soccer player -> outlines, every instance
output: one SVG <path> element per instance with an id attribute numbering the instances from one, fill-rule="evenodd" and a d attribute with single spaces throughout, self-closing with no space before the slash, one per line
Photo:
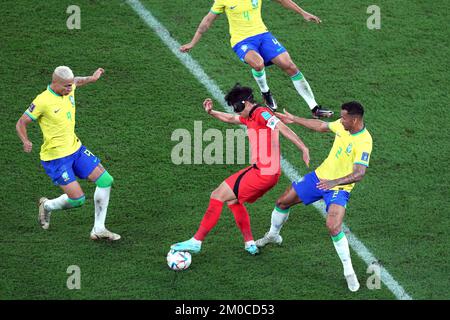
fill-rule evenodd
<path id="1" fill-rule="evenodd" d="M 288 52 L 278 40 L 269 32 L 261 17 L 262 0 L 215 0 L 210 12 L 203 18 L 191 42 L 180 47 L 180 52 L 188 52 L 198 43 L 202 36 L 210 27 L 220 14 L 225 13 L 228 19 L 231 46 L 240 60 L 250 65 L 253 76 L 259 87 L 265 102 L 272 110 L 276 110 L 277 104 L 270 91 L 266 77 L 265 67 L 274 64 L 281 68 L 291 79 L 296 90 L 308 105 L 314 118 L 325 117 L 331 117 L 334 113 L 318 105 L 308 82 L 292 60 Z M 276 0 L 283 6 L 301 15 L 307 21 L 322 22 L 319 18 L 305 11 L 291 0 Z"/>
<path id="2" fill-rule="evenodd" d="M 42 131 L 44 140 L 40 152 L 41 163 L 46 173 L 50 177 L 54 184 L 59 186 L 64 193 L 57 198 L 51 200 L 44 197 L 40 198 L 38 220 L 43 229 L 48 229 L 50 225 L 50 219 L 52 211 L 70 209 L 80 207 L 85 203 L 85 195 L 76 178 L 87 179 L 97 185 L 94 195 L 95 207 L 95 223 L 89 237 L 94 240 L 100 239 L 119 240 L 121 236 L 106 229 L 105 222 L 113 178 L 100 163 L 100 159 L 88 150 L 81 142 L 75 133 L 75 122 L 76 116 L 75 93 L 76 88 L 97 81 L 105 71 L 101 68 L 97 69 L 92 76 L 84 77 L 75 77 L 71 69 L 65 66 L 59 66 L 54 71 L 51 84 L 48 85 L 46 90 L 37 96 L 16 124 L 17 133 L 23 144 L 24 151 L 28 153 L 32 151 L 32 143 L 27 136 L 27 125 L 34 121 L 38 122 Z"/>
<path id="3" fill-rule="evenodd" d="M 362 180 L 369 164 L 369 160 L 372 149 L 372 138 L 365 126 L 363 120 L 364 110 L 361 104 L 355 101 L 342 104 L 341 110 L 341 119 L 330 123 L 314 119 L 306 119 L 294 116 L 285 111 L 285 114 L 276 114 L 285 123 L 295 123 L 319 132 L 333 132 L 335 136 L 334 144 L 327 158 L 316 170 L 305 175 L 301 181 L 295 182 L 278 198 L 272 214 L 270 230 L 263 237 L 255 242 L 258 247 L 262 247 L 269 243 L 281 244 L 283 238 L 279 235 L 282 226 L 288 218 L 290 208 L 294 205 L 302 202 L 307 205 L 321 199 L 325 201 L 327 214 L 326 225 L 338 255 L 343 265 L 345 277 L 350 291 L 358 291 L 359 283 L 352 265 L 348 242 L 345 234 L 342 230 L 342 225 L 350 193 L 356 183 Z"/>
<path id="4" fill-rule="evenodd" d="M 241 87 L 238 83 L 225 97 L 226 102 L 231 106 L 238 115 L 229 114 L 213 110 L 213 103 L 211 99 L 206 99 L 203 104 L 205 111 L 215 118 L 224 122 L 234 124 L 244 124 L 247 128 L 247 132 L 252 150 L 252 165 L 237 172 L 226 179 L 211 193 L 209 204 L 198 229 L 192 238 L 186 241 L 172 245 L 171 249 L 178 251 L 189 251 L 195 253 L 200 252 L 203 240 L 219 220 L 224 203 L 226 203 L 234 215 L 237 224 L 244 238 L 244 247 L 252 256 L 259 252 L 252 235 L 249 215 L 243 203 L 253 203 L 273 187 L 278 181 L 280 174 L 279 132 L 297 146 L 303 152 L 303 161 L 309 166 L 309 151 L 300 138 L 274 115 L 270 109 L 255 103 L 252 89 L 248 87 Z"/>

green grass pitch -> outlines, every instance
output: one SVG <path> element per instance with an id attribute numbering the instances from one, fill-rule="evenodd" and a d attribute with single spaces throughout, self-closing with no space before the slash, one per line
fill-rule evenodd
<path id="1" fill-rule="evenodd" d="M 359 293 L 349 292 L 342 274 L 342 266 L 327 233 L 324 220 L 312 206 L 296 206 L 283 230 L 284 244 L 280 247 L 266 247 L 258 257 L 251 257 L 244 251 L 241 236 L 229 211 L 225 206 L 221 219 L 204 243 L 202 253 L 194 256 L 191 267 L 182 273 L 168 270 L 165 258 L 171 244 L 189 238 L 195 231 L 206 208 L 210 193 L 221 181 L 244 165 L 173 165 L 170 155 L 175 143 L 170 139 L 173 131 L 181 127 L 193 132 L 194 121 L 202 121 L 204 130 L 215 127 L 223 132 L 231 127 L 207 116 L 200 105 L 208 93 L 125 1 L 76 1 L 81 10 L 81 30 L 69 30 L 66 26 L 68 1 L 21 1 L 3 0 L 0 4 L 2 15 L 0 62 L 0 169 L 1 222 L 0 227 L 0 299 L 281 299 L 396 299 L 383 283 L 378 291 L 366 288 L 367 266 L 352 250 L 352 259 L 361 284 Z M 357 99 L 366 107 L 366 124 L 373 137 L 374 149 L 367 175 L 353 192 L 345 220 L 351 230 L 372 252 L 413 299 L 449 299 L 449 229 L 450 197 L 448 164 L 450 159 L 449 102 L 449 52 L 448 3 L 438 0 L 429 5 L 418 0 L 380 1 L 309 1 L 301 1 L 302 8 L 321 17 L 322 25 L 309 23 L 272 1 L 264 1 L 263 18 L 269 29 L 286 48 L 309 82 L 318 101 L 338 113 L 341 102 Z M 31 154 L 24 153 L 15 131 L 15 123 L 36 95 L 45 89 L 54 67 L 68 64 L 77 75 L 88 75 L 100 66 L 107 71 L 100 81 L 77 90 L 77 133 L 84 144 L 98 156 L 115 179 L 108 211 L 107 226 L 124 237 L 119 243 L 96 243 L 88 239 L 94 216 L 93 193 L 96 185 L 82 182 L 87 201 L 82 208 L 54 213 L 50 230 L 44 231 L 36 224 L 37 200 L 43 195 L 53 198 L 61 194 L 41 168 L 38 152 L 43 138 L 36 124 L 29 126 L 29 136 L 35 147 Z M 220 17 L 191 54 L 224 92 L 237 81 L 257 89 L 248 67 L 238 60 L 229 46 L 226 17 Z M 142 2 L 181 44 L 188 42 L 213 1 L 147 0 Z M 309 116 L 307 105 L 299 98 L 287 76 L 274 66 L 267 69 L 269 84 L 280 105 L 298 115 Z M 255 238 L 262 236 L 269 226 L 274 201 L 290 182 L 283 175 L 278 185 L 256 203 L 248 206 Z M 293 127 L 311 149 L 311 168 L 317 167 L 329 152 L 333 137 Z M 282 139 L 282 153 L 303 174 L 308 173 L 295 146 Z M 367 7 L 372 4 L 381 7 L 381 30 L 369 30 L 366 25 Z M 80 266 L 81 290 L 68 290 L 66 269 L 72 265 Z"/>

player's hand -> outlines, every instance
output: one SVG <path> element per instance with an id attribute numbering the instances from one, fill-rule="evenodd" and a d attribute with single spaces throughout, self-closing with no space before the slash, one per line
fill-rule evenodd
<path id="1" fill-rule="evenodd" d="M 102 75 L 105 72 L 103 68 L 99 68 L 93 73 L 92 78 L 93 81 L 97 81 Z"/>
<path id="2" fill-rule="evenodd" d="M 24 152 L 30 153 L 32 150 L 32 142 L 30 141 L 25 141 L 23 144 L 23 148 Z"/>
<path id="3" fill-rule="evenodd" d="M 208 98 L 204 100 L 203 105 L 203 106 L 205 110 L 208 114 L 211 113 L 211 112 L 213 108 L 213 103 L 212 99 Z"/>
<path id="4" fill-rule="evenodd" d="M 312 21 L 318 24 L 322 22 L 321 21 L 320 18 L 305 11 L 302 15 L 303 15 L 304 19 L 307 21 Z"/>
<path id="5" fill-rule="evenodd" d="M 194 46 L 193 44 L 189 43 L 184 45 L 183 44 L 180 48 L 180 51 L 184 53 L 189 52 Z"/>
<path id="6" fill-rule="evenodd" d="M 284 114 L 277 112 L 275 112 L 275 114 L 282 122 L 286 124 L 290 124 L 294 122 L 294 116 L 288 112 L 287 113 L 286 109 L 283 109 L 284 113 Z"/>
<path id="7" fill-rule="evenodd" d="M 316 185 L 318 189 L 323 190 L 328 190 L 336 186 L 338 184 L 334 181 L 336 180 L 332 180 L 320 179 L 320 180 Z"/>
<path id="8" fill-rule="evenodd" d="M 302 150 L 303 154 L 303 160 L 307 166 L 308 168 L 309 166 L 310 158 L 309 154 L 309 150 L 310 149 L 306 148 Z"/>

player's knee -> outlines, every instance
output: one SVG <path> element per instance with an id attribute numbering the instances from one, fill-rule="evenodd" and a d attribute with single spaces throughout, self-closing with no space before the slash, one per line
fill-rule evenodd
<path id="1" fill-rule="evenodd" d="M 237 204 L 240 202 L 236 199 L 232 200 L 227 201 L 228 208 L 229 207 Z"/>
<path id="2" fill-rule="evenodd" d="M 299 71 L 299 70 L 295 64 L 292 61 L 287 64 L 285 69 L 286 73 L 292 76 L 296 75 Z"/>
<path id="3" fill-rule="evenodd" d="M 67 200 L 71 207 L 74 208 L 83 206 L 83 205 L 85 202 L 85 196 L 83 195 L 84 196 L 75 199 L 71 198 L 67 198 L 69 199 Z"/>
<path id="4" fill-rule="evenodd" d="M 288 204 L 283 201 L 285 199 L 282 197 L 278 199 L 277 198 L 276 205 L 279 209 L 286 210 L 290 208 L 289 204 Z"/>
<path id="5" fill-rule="evenodd" d="M 211 199 L 215 199 L 221 201 L 223 201 L 223 196 L 219 189 L 215 189 L 215 190 L 211 192 L 210 197 Z"/>
<path id="6" fill-rule="evenodd" d="M 337 235 L 341 230 L 341 224 L 338 222 L 330 219 L 326 221 L 326 226 L 331 236 L 332 235 Z"/>
<path id="7" fill-rule="evenodd" d="M 264 67 L 264 62 L 261 58 L 261 60 L 256 61 L 252 63 L 252 68 L 255 70 L 259 72 L 263 70 L 265 66 Z"/>
<path id="8" fill-rule="evenodd" d="M 95 182 L 98 187 L 102 188 L 106 188 L 110 187 L 113 183 L 114 182 L 114 178 L 110 175 L 108 171 L 105 170 Z"/>

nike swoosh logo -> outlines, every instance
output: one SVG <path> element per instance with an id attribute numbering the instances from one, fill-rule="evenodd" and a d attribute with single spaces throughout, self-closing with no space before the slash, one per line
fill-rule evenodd
<path id="1" fill-rule="evenodd" d="M 232 10 L 238 6 L 236 4 L 235 6 L 231 6 L 230 9 L 231 10 Z"/>
<path id="2" fill-rule="evenodd" d="M 54 110 L 54 113 L 56 113 L 60 111 L 60 109 L 56 109 L 58 110 Z"/>

